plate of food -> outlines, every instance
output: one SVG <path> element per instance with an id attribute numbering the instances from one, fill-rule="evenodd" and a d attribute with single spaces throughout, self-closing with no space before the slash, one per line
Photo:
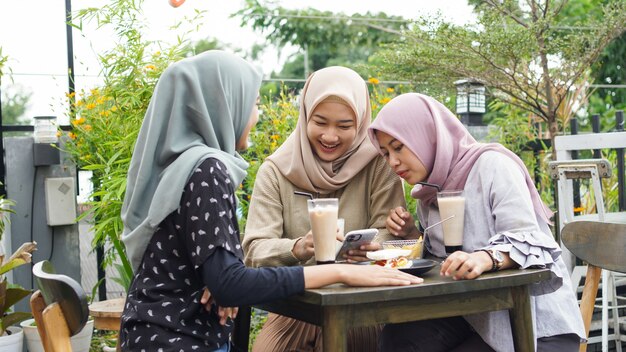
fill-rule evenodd
<path id="1" fill-rule="evenodd" d="M 433 268 L 437 264 L 435 261 L 424 259 L 410 259 L 407 257 L 411 254 L 411 250 L 407 249 L 400 249 L 392 248 L 369 252 L 366 254 L 368 258 L 372 260 L 372 264 L 393 268 L 415 275 L 423 274 Z"/>
<path id="2" fill-rule="evenodd" d="M 411 267 L 405 268 L 398 268 L 402 271 L 414 275 L 420 275 L 425 273 L 429 271 L 438 264 L 437 262 L 432 260 L 426 259 L 413 259 Z"/>

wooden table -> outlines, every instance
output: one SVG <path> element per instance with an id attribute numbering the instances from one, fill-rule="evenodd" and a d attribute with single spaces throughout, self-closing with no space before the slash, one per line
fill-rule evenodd
<path id="1" fill-rule="evenodd" d="M 254 306 L 260 309 L 287 316 L 323 327 L 323 351 L 343 352 L 347 350 L 347 330 L 352 327 L 373 325 L 387 323 L 397 323 L 470 314 L 488 311 L 509 309 L 513 335 L 513 339 L 516 351 L 534 351 L 535 342 L 532 320 L 528 285 L 552 278 L 549 269 L 509 270 L 485 274 L 477 279 L 456 281 L 439 275 L 439 265 L 422 276 L 425 280 L 423 284 L 404 287 L 355 288 L 342 285 L 334 285 L 321 289 L 306 290 L 303 294 L 265 304 Z"/>
<path id="2" fill-rule="evenodd" d="M 96 329 L 107 330 L 114 330 L 116 331 L 120 329 L 121 321 L 121 317 L 125 301 L 125 297 L 121 297 L 93 303 L 89 307 L 90 315 L 94 317 L 94 326 Z"/>

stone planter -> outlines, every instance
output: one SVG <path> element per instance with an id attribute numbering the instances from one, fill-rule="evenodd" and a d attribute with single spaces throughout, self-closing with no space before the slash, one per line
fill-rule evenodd
<path id="1" fill-rule="evenodd" d="M 44 352 L 43 345 L 36 326 L 33 324 L 35 319 L 28 319 L 20 324 L 23 328 L 28 352 Z M 90 319 L 82 330 L 76 335 L 71 337 L 72 352 L 89 352 L 93 330 L 94 320 Z"/>
<path id="2" fill-rule="evenodd" d="M 0 351 L 7 352 L 22 352 L 23 348 L 23 344 L 24 336 L 23 330 L 19 327 L 15 326 L 7 327 L 7 332 L 11 333 L 10 335 L 6 334 L 0 337 Z"/>

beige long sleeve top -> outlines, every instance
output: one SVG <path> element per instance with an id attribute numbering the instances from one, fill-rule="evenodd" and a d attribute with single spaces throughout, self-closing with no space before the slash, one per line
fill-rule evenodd
<path id="1" fill-rule="evenodd" d="M 250 203 L 242 245 L 244 250 L 246 265 L 255 267 L 268 266 L 288 266 L 313 263 L 314 257 L 306 263 L 300 263 L 291 251 L 296 241 L 308 233 L 310 226 L 306 197 L 295 195 L 293 191 L 304 191 L 294 185 L 282 175 L 274 163 L 266 160 L 261 166 L 257 174 Z M 343 188 L 322 197 L 339 198 L 339 218 L 345 218 L 344 233 L 358 229 L 375 228 L 380 231 L 375 241 L 384 241 L 393 237 L 385 228 L 385 221 L 390 209 L 399 206 L 405 207 L 405 203 L 401 179 L 390 169 L 383 157 L 377 156 Z"/>

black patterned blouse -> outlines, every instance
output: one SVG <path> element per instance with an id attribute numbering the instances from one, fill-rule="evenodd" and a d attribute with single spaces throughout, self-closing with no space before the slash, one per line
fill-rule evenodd
<path id="1" fill-rule="evenodd" d="M 230 319 L 225 326 L 220 325 L 216 306 L 208 313 L 200 303 L 204 287 L 208 287 L 222 306 L 251 304 L 259 301 L 253 297 L 244 298 L 241 293 L 247 295 L 259 286 L 266 291 L 263 300 L 287 296 L 302 291 L 304 287 L 302 268 L 280 268 L 248 269 L 244 267 L 236 215 L 236 201 L 233 187 L 224 164 L 213 158 L 208 158 L 197 168 L 187 184 L 181 199 L 180 207 L 163 221 L 151 239 L 129 290 L 123 314 L 120 340 L 122 349 L 126 351 L 210 351 L 218 348 L 229 341 L 233 327 Z M 228 293 L 234 293 L 235 301 L 225 303 Z M 234 275 L 236 280 L 228 279 Z M 217 297 L 224 297 L 223 302 Z"/>

